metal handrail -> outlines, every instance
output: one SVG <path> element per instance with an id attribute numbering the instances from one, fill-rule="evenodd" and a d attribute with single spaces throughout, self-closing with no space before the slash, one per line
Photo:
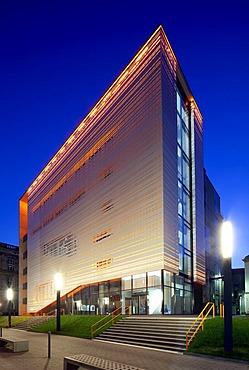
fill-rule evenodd
<path id="1" fill-rule="evenodd" d="M 203 332 L 204 330 L 204 323 L 211 310 L 213 310 L 213 317 L 215 317 L 215 306 L 213 302 L 208 302 L 204 308 L 193 323 L 190 327 L 186 333 L 186 350 L 188 350 L 189 345 L 194 338 L 198 331 L 199 331 L 201 327 Z M 200 319 L 202 319 L 201 320 L 194 332 L 188 340 L 188 337 L 190 332 L 196 325 Z M 204 313 L 207 309 L 207 311 L 204 315 Z"/>
<path id="2" fill-rule="evenodd" d="M 222 302 L 220 305 L 220 317 L 223 317 L 224 319 L 224 305 Z"/>
<path id="3" fill-rule="evenodd" d="M 101 329 L 111 322 L 113 326 L 115 319 L 123 314 L 122 311 L 122 306 L 121 306 L 115 310 L 111 313 L 111 318 L 102 325 L 94 330 L 95 325 L 96 326 L 103 321 L 106 320 L 107 316 L 104 317 L 95 323 L 91 326 L 91 338 L 93 338 L 94 334 Z M 129 317 L 131 315 L 130 310 L 130 306 L 124 308 L 124 314 L 126 314 L 127 311 Z M 116 314 L 117 311 L 120 311 L 119 314 Z"/>

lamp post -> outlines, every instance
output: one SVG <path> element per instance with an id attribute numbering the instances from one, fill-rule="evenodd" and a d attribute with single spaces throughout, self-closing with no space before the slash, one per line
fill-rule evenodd
<path id="1" fill-rule="evenodd" d="M 8 308 L 8 327 L 11 328 L 11 307 L 13 296 L 13 290 L 12 288 L 8 288 L 7 291 Z"/>
<path id="2" fill-rule="evenodd" d="M 57 292 L 57 322 L 57 326 L 56 330 L 59 331 L 61 330 L 60 319 L 60 291 L 62 287 L 62 274 L 60 273 L 56 273 L 55 276 L 55 288 Z"/>
<path id="3" fill-rule="evenodd" d="M 232 224 L 228 221 L 223 223 L 222 228 L 222 250 L 224 261 L 224 349 L 226 353 L 231 353 L 233 349 L 232 324 L 232 276 L 231 263 L 233 243 L 232 228 Z"/>

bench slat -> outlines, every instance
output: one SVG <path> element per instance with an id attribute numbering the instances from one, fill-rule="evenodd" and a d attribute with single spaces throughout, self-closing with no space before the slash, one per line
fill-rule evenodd
<path id="1" fill-rule="evenodd" d="M 123 370 L 143 370 L 143 369 L 133 366 L 124 364 L 109 360 L 103 359 L 96 357 L 88 355 L 82 354 L 78 355 L 76 355 L 64 358 L 64 370 L 77 370 L 81 365 L 84 369 L 89 370 Z"/>

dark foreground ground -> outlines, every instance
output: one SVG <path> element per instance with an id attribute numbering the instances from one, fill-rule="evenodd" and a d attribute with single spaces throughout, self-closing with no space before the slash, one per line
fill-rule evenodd
<path id="1" fill-rule="evenodd" d="M 35 370 L 50 369 L 56 370 L 63 369 L 63 357 L 78 354 L 86 354 L 139 367 L 146 370 L 164 370 L 168 369 L 181 370 L 181 369 L 188 370 L 200 369 L 205 370 L 218 370 L 223 369 L 230 370 L 249 369 L 249 364 L 226 360 L 215 359 L 190 355 L 186 355 L 142 348 L 88 340 L 80 338 L 51 335 L 51 358 L 48 360 L 48 338 L 47 334 L 27 332 L 14 329 L 3 329 L 3 336 L 12 337 L 29 340 L 29 351 L 22 353 L 13 353 L 0 351 L 0 369 L 26 370 Z"/>

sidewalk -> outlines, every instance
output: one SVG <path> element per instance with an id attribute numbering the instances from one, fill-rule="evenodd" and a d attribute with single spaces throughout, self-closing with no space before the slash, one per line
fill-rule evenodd
<path id="1" fill-rule="evenodd" d="M 15 329 L 3 329 L 3 336 L 12 337 L 29 340 L 29 351 L 21 353 L 13 353 L 0 351 L 0 369 L 24 370 L 59 370 L 63 369 L 63 357 L 78 354 L 85 354 L 122 363 L 139 367 L 146 370 L 201 370 L 218 370 L 222 369 L 231 370 L 236 370 L 249 369 L 249 365 L 225 360 L 220 360 L 179 354 L 130 346 L 121 345 L 78 338 L 53 335 L 51 337 L 51 358 L 48 360 L 48 338 L 47 334 L 27 332 Z"/>

